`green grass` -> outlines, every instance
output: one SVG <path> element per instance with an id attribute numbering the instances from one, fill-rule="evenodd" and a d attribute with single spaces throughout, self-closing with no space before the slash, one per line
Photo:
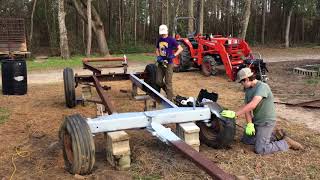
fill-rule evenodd
<path id="1" fill-rule="evenodd" d="M 0 106 L 0 124 L 1 124 L 7 121 L 9 117 L 10 114 L 8 110 L 4 108 L 1 108 Z"/>
<path id="2" fill-rule="evenodd" d="M 44 70 L 48 70 L 61 69 L 67 67 L 75 68 L 80 67 L 78 68 L 82 67 L 82 59 L 86 57 L 84 56 L 72 56 L 69 60 L 64 60 L 59 57 L 49 57 L 48 59 L 44 60 L 39 60 L 31 59 L 27 61 L 27 67 L 28 71 Z M 154 56 L 147 55 L 143 54 L 126 54 L 127 57 L 129 61 L 139 62 L 143 62 L 152 61 L 154 58 Z M 114 57 L 123 57 L 123 54 L 114 54 L 116 55 L 111 55 Z M 100 56 L 94 55 L 91 57 L 98 57 Z"/>

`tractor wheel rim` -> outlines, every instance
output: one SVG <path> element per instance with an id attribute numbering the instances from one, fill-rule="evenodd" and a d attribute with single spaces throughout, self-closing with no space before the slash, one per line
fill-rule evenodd
<path id="1" fill-rule="evenodd" d="M 64 133 L 64 149 L 66 153 L 67 159 L 70 164 L 72 164 L 74 159 L 73 155 L 72 142 L 70 134 L 66 131 Z"/>
<path id="2" fill-rule="evenodd" d="M 216 136 L 217 133 L 214 132 L 219 132 L 219 128 L 218 124 L 212 121 L 211 123 L 215 123 L 211 125 L 213 126 L 207 127 L 207 126 L 203 124 L 203 128 L 202 126 L 203 129 L 201 129 L 203 133 L 203 134 L 206 138 L 210 140 L 214 140 Z"/>
<path id="3" fill-rule="evenodd" d="M 206 73 L 211 73 L 212 70 L 211 65 L 209 62 L 205 62 L 204 64 L 203 62 L 204 68 L 203 68 L 205 72 Z"/>

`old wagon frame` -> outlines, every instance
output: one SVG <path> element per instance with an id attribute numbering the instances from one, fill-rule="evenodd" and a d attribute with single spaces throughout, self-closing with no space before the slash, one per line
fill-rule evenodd
<path id="1" fill-rule="evenodd" d="M 183 141 L 169 129 L 164 127 L 163 124 L 175 123 L 196 122 L 204 124 L 208 124 L 208 128 L 212 124 L 214 117 L 219 119 L 226 123 L 231 123 L 235 120 L 226 119 L 219 114 L 222 109 L 217 103 L 213 102 L 205 104 L 201 107 L 179 107 L 167 99 L 153 88 L 154 79 L 155 67 L 154 63 L 147 66 L 144 72 L 132 73 L 127 73 L 128 62 L 125 56 L 122 58 L 88 58 L 83 60 L 83 67 L 93 72 L 92 75 L 74 75 L 72 69 L 67 68 L 63 71 L 66 105 L 70 108 L 75 107 L 77 103 L 75 93 L 75 89 L 79 84 L 83 84 L 95 87 L 101 100 L 97 100 L 87 99 L 87 101 L 103 104 L 107 115 L 103 115 L 96 118 L 85 118 L 78 114 L 67 116 L 60 127 L 59 136 L 63 146 L 63 151 L 66 169 L 73 174 L 87 174 L 91 172 L 95 161 L 95 151 L 93 135 L 99 133 L 104 133 L 122 130 L 144 128 L 163 141 L 170 144 L 185 155 L 211 176 L 217 179 L 234 179 L 235 177 L 225 172 L 197 151 Z M 137 87 L 145 92 L 154 100 L 163 105 L 164 109 L 151 111 L 139 112 L 117 113 L 110 99 L 110 95 L 105 91 L 110 87 L 103 87 L 100 82 L 105 81 L 119 81 L 122 80 L 130 80 L 132 83 L 132 96 L 137 95 Z M 101 68 L 118 68 L 123 67 L 123 73 L 113 73 L 103 74 Z M 110 65 L 96 66 L 89 63 L 93 62 L 120 62 L 120 65 Z"/>

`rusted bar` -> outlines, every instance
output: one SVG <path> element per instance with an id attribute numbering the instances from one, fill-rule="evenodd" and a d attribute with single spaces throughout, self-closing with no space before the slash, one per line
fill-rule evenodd
<path id="1" fill-rule="evenodd" d="M 104 74 L 98 75 L 100 74 L 95 75 L 96 77 L 100 82 L 105 81 L 115 81 L 126 80 L 130 80 L 130 74 L 116 73 L 112 73 L 114 74 Z M 76 75 L 75 77 L 75 81 L 78 83 L 92 82 L 94 81 L 92 75 Z M 134 73 L 135 76 L 141 79 L 143 79 L 145 78 L 145 74 L 144 72 Z"/>
<path id="2" fill-rule="evenodd" d="M 220 168 L 212 162 L 205 157 L 200 153 L 187 144 L 181 140 L 177 141 L 170 141 L 171 144 L 178 150 L 186 156 L 190 158 L 194 163 L 206 172 L 212 177 L 216 179 L 223 180 L 233 180 L 237 179 L 232 175 L 225 172 Z"/>
<path id="3" fill-rule="evenodd" d="M 97 74 L 101 74 L 102 70 L 98 68 L 88 64 L 89 63 L 83 62 L 83 65 L 84 69 L 88 69 Z"/>
<path id="4" fill-rule="evenodd" d="M 124 65 L 98 65 L 100 66 L 96 66 L 96 68 L 117 68 L 124 67 Z"/>
<path id="5" fill-rule="evenodd" d="M 315 100 L 304 102 L 298 103 L 282 102 L 275 101 L 274 103 L 287 105 L 291 106 L 300 107 L 315 108 L 320 108 L 320 99 L 316 100 Z"/>
<path id="6" fill-rule="evenodd" d="M 114 106 L 113 105 L 108 94 L 105 92 L 104 91 L 98 79 L 95 75 L 92 75 L 93 79 L 97 92 L 101 99 L 103 104 L 108 112 L 108 114 L 111 114 L 115 112 Z"/>
<path id="7" fill-rule="evenodd" d="M 320 102 L 320 99 L 317 100 L 313 100 L 305 102 L 297 103 L 293 105 L 295 106 L 308 107 L 320 107 L 315 105 L 316 106 L 314 106 L 311 104 L 318 103 Z"/>
<path id="8" fill-rule="evenodd" d="M 107 61 L 105 62 L 112 61 L 124 61 L 126 60 L 122 57 L 103 57 L 101 58 L 85 58 L 84 57 L 83 62 L 102 62 Z"/>

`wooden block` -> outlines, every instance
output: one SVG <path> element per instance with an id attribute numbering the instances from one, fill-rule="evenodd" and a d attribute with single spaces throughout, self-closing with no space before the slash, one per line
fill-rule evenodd
<path id="1" fill-rule="evenodd" d="M 85 85 L 86 86 L 82 86 L 82 97 L 84 100 L 89 99 L 93 96 L 92 95 L 91 86 Z"/>

